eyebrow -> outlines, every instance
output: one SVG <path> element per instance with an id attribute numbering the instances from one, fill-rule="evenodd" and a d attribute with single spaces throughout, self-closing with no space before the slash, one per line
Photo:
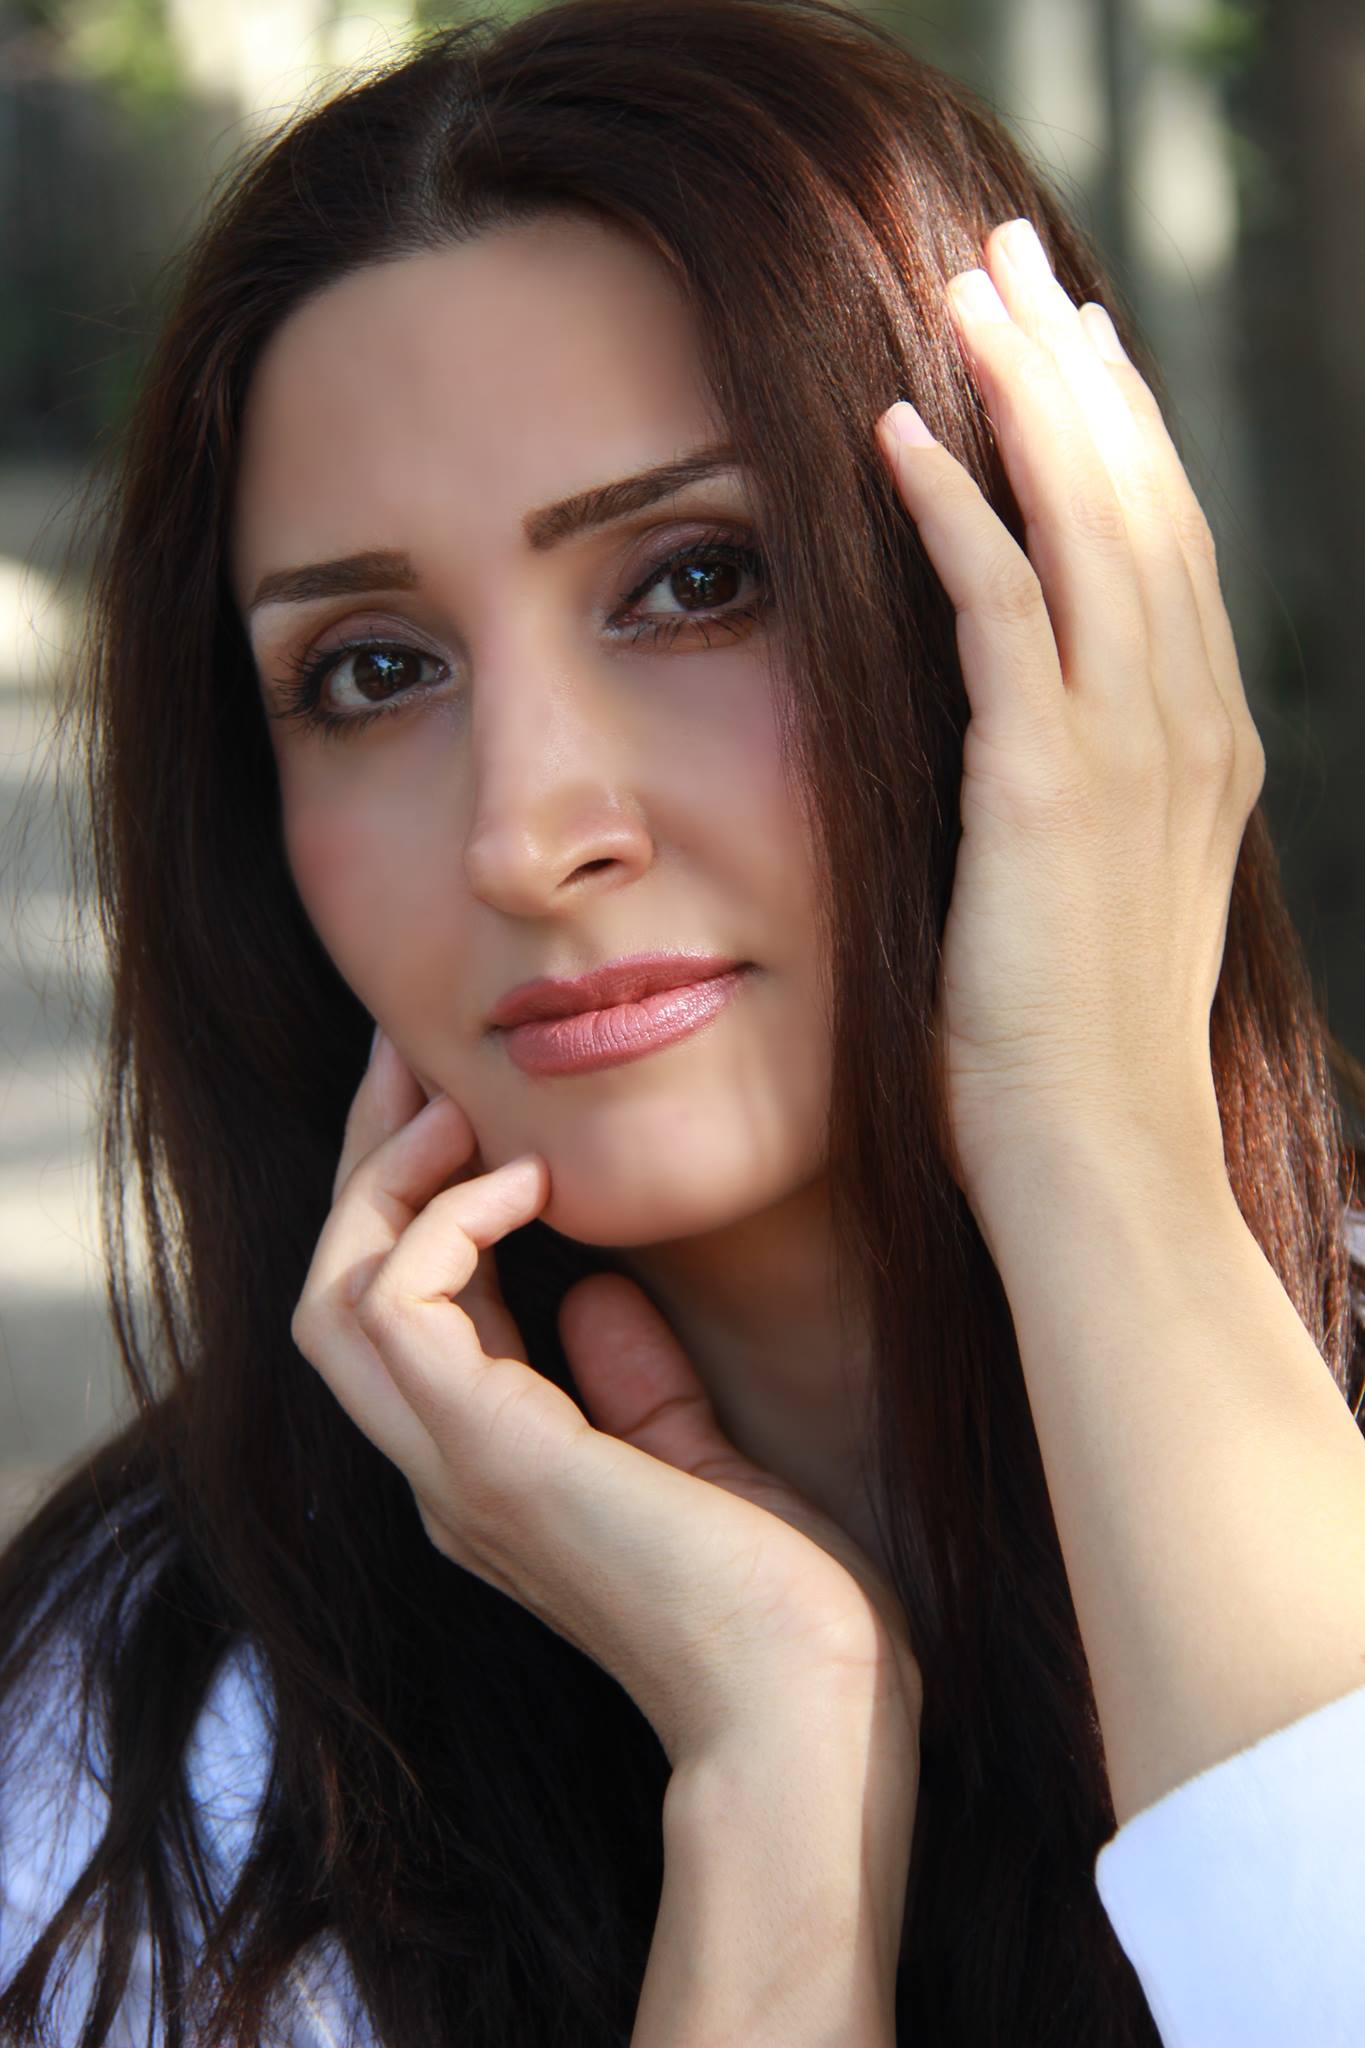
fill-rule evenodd
<path id="1" fill-rule="evenodd" d="M 729 444 L 716 444 L 619 480 L 597 486 L 526 514 L 522 523 L 527 545 L 539 552 L 547 551 L 574 535 L 627 517 L 693 485 L 739 468 L 735 451 Z M 368 550 L 342 558 L 265 573 L 259 583 L 247 611 L 274 603 L 296 603 L 381 589 L 415 589 L 420 581 L 411 558 L 400 550 Z"/>

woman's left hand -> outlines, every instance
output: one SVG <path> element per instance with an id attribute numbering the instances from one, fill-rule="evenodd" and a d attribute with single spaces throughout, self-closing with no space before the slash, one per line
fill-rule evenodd
<path id="1" fill-rule="evenodd" d="M 1154 1129 L 1222 1164 L 1221 1129 L 1210 1064 L 1209 1016 L 1222 961 L 1234 869 L 1247 822 L 1263 785 L 1266 759 L 1245 696 L 1208 527 L 1149 388 L 1126 357 L 1101 355 L 1106 315 L 1071 303 L 1023 222 L 995 228 L 985 246 L 989 268 L 951 280 L 948 297 L 979 380 L 1025 525 L 1025 554 L 965 470 L 940 443 L 908 444 L 894 430 L 910 408 L 895 405 L 877 425 L 899 492 L 958 615 L 958 644 L 970 708 L 961 796 L 962 835 L 941 953 L 940 1011 L 958 1182 L 974 1200 L 1012 1139 L 1070 1124 Z"/>

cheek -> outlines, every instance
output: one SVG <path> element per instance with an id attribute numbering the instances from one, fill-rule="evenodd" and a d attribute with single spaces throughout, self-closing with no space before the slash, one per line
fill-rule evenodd
<path id="1" fill-rule="evenodd" d="M 365 911 L 365 898 L 378 884 L 372 861 L 365 857 L 368 837 L 355 821 L 339 813 L 312 808 L 295 811 L 286 821 L 285 840 L 291 873 L 308 916 L 331 951 L 335 952 L 334 940 Z"/>
<path id="2" fill-rule="evenodd" d="M 450 900 L 440 883 L 441 864 L 425 834 L 417 832 L 413 805 L 347 802 L 336 797 L 285 790 L 284 835 L 289 865 L 301 902 L 322 943 L 344 976 L 355 985 L 370 987 L 389 954 L 406 946 L 415 927 L 431 937 L 438 925 L 442 899 Z"/>
<path id="3" fill-rule="evenodd" d="M 746 715 L 729 723 L 723 755 L 711 763 L 709 818 L 722 818 L 759 897 L 805 927 L 811 910 L 815 881 L 814 840 L 794 766 L 784 763 L 775 708 L 770 700 L 756 702 Z"/>

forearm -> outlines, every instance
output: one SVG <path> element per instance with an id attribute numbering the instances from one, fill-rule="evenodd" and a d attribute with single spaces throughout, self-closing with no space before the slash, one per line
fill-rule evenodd
<path id="1" fill-rule="evenodd" d="M 1099 1135 L 1056 1135 L 1003 1157 L 992 1188 L 973 1203 L 1010 1303 L 1057 1528 L 1094 1688 L 1119 1823 L 1195 1774 L 1365 1682 L 1365 1444 L 1318 1351 L 1240 1214 L 1225 1175 L 1136 1134 L 1106 1148 Z"/>
<path id="2" fill-rule="evenodd" d="M 873 1722 L 849 1722 L 841 1715 L 819 1744 L 809 1722 L 787 1742 L 775 1730 L 759 1731 L 727 1753 L 674 1771 L 664 1808 L 665 1870 L 660 1910 L 632 2036 L 632 2048 L 895 2048 L 894 1994 L 913 1827 L 919 1757 L 908 1754 L 900 1736 L 884 1750 Z"/>

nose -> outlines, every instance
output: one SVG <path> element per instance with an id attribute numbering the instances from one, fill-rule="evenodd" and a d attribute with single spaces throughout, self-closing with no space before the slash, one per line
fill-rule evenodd
<path id="1" fill-rule="evenodd" d="M 523 637 L 519 653 L 484 671 L 474 689 L 471 728 L 473 807 L 463 855 L 470 892 L 495 911 L 525 919 L 580 908 L 586 891 L 622 887 L 647 869 L 655 853 L 633 784 L 643 736 L 638 722 L 623 720 L 617 690 L 585 674 L 573 673 L 566 659 L 531 649 Z"/>

